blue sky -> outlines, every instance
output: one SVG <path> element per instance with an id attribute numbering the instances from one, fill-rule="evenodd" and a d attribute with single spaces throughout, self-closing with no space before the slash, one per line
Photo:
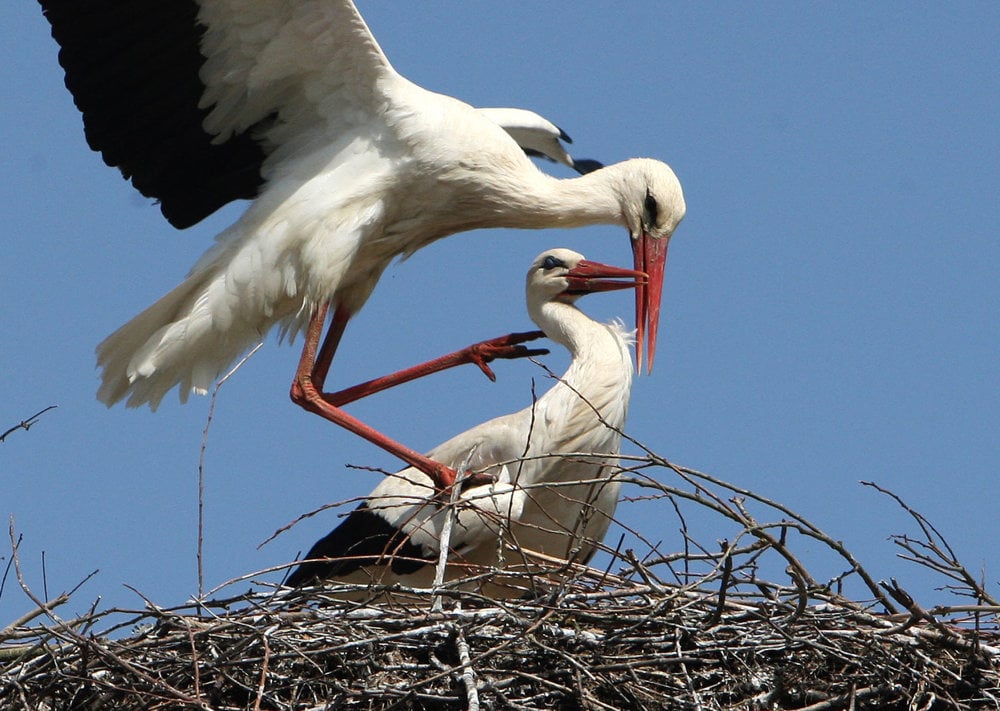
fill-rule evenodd
<path id="1" fill-rule="evenodd" d="M 897 559 L 888 535 L 915 529 L 893 504 L 857 482 L 872 479 L 904 497 L 946 535 L 964 562 L 999 592 L 1000 290 L 998 102 L 1000 6 L 988 2 L 951 4 L 859 3 L 829 11 L 819 4 L 572 3 L 361 3 L 361 9 L 395 67 L 418 83 L 480 105 L 533 107 L 571 133 L 576 154 L 609 162 L 641 155 L 672 164 L 685 188 L 689 212 L 671 244 L 656 372 L 636 382 L 627 432 L 667 458 L 778 499 L 844 542 L 877 578 L 895 577 L 928 604 L 953 601 L 923 569 Z M 181 603 L 196 591 L 197 468 L 209 401 L 201 397 L 181 406 L 171 394 L 159 411 L 108 409 L 97 402 L 93 347 L 109 333 L 175 285 L 241 208 L 235 206 L 180 234 L 87 147 L 45 23 L 34 2 L 4 3 L 0 23 L 3 252 L 0 262 L 4 333 L 0 342 L 0 431 L 51 403 L 59 405 L 28 432 L 15 432 L 0 448 L 0 513 L 14 515 L 27 581 L 40 591 L 42 552 L 52 596 L 99 568 L 63 614 L 83 611 L 98 596 L 106 606 L 141 606 L 125 582 L 163 606 Z M 291 405 L 286 394 L 299 353 L 272 338 L 221 392 L 205 456 L 205 586 L 289 560 L 337 523 L 333 516 L 306 522 L 258 551 L 257 545 L 282 524 L 322 504 L 367 493 L 379 475 L 345 469 L 347 463 L 395 469 L 393 458 Z M 445 239 L 388 270 L 363 313 L 351 324 L 330 377 L 343 387 L 491 336 L 531 327 L 523 307 L 523 274 L 534 255 L 564 245 L 605 263 L 630 264 L 623 229 L 603 227 L 569 231 L 473 233 Z M 351 412 L 419 450 L 475 424 L 529 404 L 531 379 L 547 386 L 531 363 L 501 363 L 495 385 L 470 368 L 357 403 Z M 679 524 L 668 503 L 620 506 L 620 519 L 670 551 L 680 548 Z M 581 306 L 596 318 L 631 317 L 630 294 L 589 296 Z M 0 628 L 30 606 L 10 579 L 0 599 Z M 818 544 L 804 543 L 797 551 L 822 579 L 843 569 L 824 562 Z M 730 526 L 708 519 L 697 532 L 706 545 L 733 533 Z M 546 361 L 558 371 L 567 360 L 558 352 Z"/>

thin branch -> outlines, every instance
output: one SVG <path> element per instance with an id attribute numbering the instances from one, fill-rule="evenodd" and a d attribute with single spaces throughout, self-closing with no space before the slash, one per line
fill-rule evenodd
<path id="1" fill-rule="evenodd" d="M 41 410 L 6 430 L 0 436 L 0 443 L 5 442 L 7 437 L 19 430 L 23 430 L 28 431 L 33 425 L 37 423 L 40 417 L 47 412 L 57 408 L 57 405 L 51 405 Z"/>
<path id="2" fill-rule="evenodd" d="M 204 467 L 209 431 L 213 418 L 218 395 L 221 388 L 264 344 L 261 340 L 222 377 L 215 384 L 210 401 L 206 422 L 203 430 L 198 465 L 197 545 L 196 550 L 198 599 L 202 598 L 204 593 L 203 549 L 204 535 Z"/>
<path id="3" fill-rule="evenodd" d="M 470 649 L 461 627 L 455 626 L 454 630 L 457 650 L 461 666 L 460 678 L 465 688 L 467 704 L 467 711 L 479 711 L 480 703 L 476 681 L 476 674 L 470 656 Z"/>

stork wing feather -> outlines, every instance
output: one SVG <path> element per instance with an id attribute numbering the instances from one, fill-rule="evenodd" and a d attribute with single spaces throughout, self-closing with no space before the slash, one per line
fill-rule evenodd
<path id="1" fill-rule="evenodd" d="M 403 80 L 394 70 L 351 0 L 135 0 L 125 3 L 102 0 L 40 0 L 58 43 L 67 84 L 83 117 L 88 144 L 111 166 L 118 167 L 143 195 L 158 200 L 164 217 L 177 228 L 190 227 L 232 200 L 256 198 L 268 174 L 268 157 L 286 145 L 291 152 L 320 133 L 327 143 L 360 128 L 375 135 L 386 119 L 383 113 Z M 501 127 L 529 154 L 565 164 L 583 174 L 602 166 L 596 161 L 572 158 L 564 147 L 570 136 L 542 116 L 524 109 L 486 108 L 479 112 Z"/>
<path id="2" fill-rule="evenodd" d="M 597 160 L 572 158 L 562 143 L 570 144 L 572 140 L 567 133 L 544 117 L 532 111 L 524 109 L 487 107 L 478 109 L 479 112 L 504 129 L 528 155 L 545 158 L 551 161 L 563 164 L 581 173 L 587 173 L 603 167 Z"/>
<path id="3" fill-rule="evenodd" d="M 61 50 L 58 58 L 66 73 L 66 84 L 82 114 L 88 143 L 111 166 L 118 167 L 143 195 L 157 199 L 167 220 L 178 229 L 191 226 L 232 200 L 256 198 L 263 182 L 261 167 L 268 154 L 309 125 L 321 124 L 332 133 L 371 119 L 381 78 L 397 76 L 350 0 L 132 0 L 128 2 L 65 0 L 39 0 Z"/>
<path id="4" fill-rule="evenodd" d="M 351 0 L 201 0 L 198 19 L 205 29 L 200 51 L 206 58 L 199 75 L 206 88 L 199 107 L 211 109 L 203 125 L 217 143 L 273 120 L 301 131 L 318 122 L 335 129 L 368 121 L 384 100 L 378 95 L 379 79 L 397 76 Z"/>
<path id="5" fill-rule="evenodd" d="M 363 503 L 348 515 L 340 525 L 313 545 L 305 557 L 308 562 L 303 563 L 290 575 L 285 584 L 291 587 L 299 587 L 321 578 L 348 575 L 363 567 L 388 563 L 394 572 L 401 574 L 411 573 L 433 560 L 419 547 L 410 542 L 405 533 L 388 522 L 385 517 L 373 512 Z"/>

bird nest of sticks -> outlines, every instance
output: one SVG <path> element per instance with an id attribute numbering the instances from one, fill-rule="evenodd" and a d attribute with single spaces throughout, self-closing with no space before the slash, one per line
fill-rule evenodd
<path id="1" fill-rule="evenodd" d="M 296 591 L 256 580 L 270 570 L 229 581 L 228 586 L 254 585 L 251 592 L 223 600 L 218 591 L 185 606 L 166 608 L 144 599 L 140 610 L 96 610 L 70 620 L 57 613 L 70 594 L 45 602 L 21 578 L 13 530 L 11 534 L 16 579 L 35 608 L 0 632 L 0 709 L 325 709 L 329 708 L 610 709 L 899 709 L 1000 708 L 1000 605 L 957 559 L 937 530 L 898 496 L 868 482 L 909 514 L 919 534 L 893 537 L 903 557 L 940 575 L 959 604 L 924 608 L 895 581 L 878 581 L 835 539 L 778 502 L 649 454 L 621 461 L 629 504 L 666 506 L 679 520 L 684 549 L 671 555 L 632 531 L 606 550 L 599 568 L 566 561 L 525 577 L 531 597 L 499 601 L 476 594 L 474 585 L 446 585 L 430 589 L 353 589 L 370 600 L 343 602 L 343 586 Z M 837 574 L 819 579 L 798 552 L 806 548 L 827 553 Z M 711 546 L 699 543 L 693 532 L 701 520 L 716 532 Z"/>

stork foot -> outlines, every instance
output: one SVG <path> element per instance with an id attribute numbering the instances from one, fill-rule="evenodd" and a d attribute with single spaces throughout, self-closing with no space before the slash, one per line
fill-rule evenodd
<path id="1" fill-rule="evenodd" d="M 450 478 L 451 483 L 443 487 L 433 474 L 426 472 L 436 483 L 436 492 L 432 498 L 439 507 L 447 505 L 452 499 L 455 488 L 455 483 L 458 482 L 458 493 L 460 494 L 480 486 L 487 486 L 496 483 L 496 477 L 482 472 L 474 473 L 466 472 L 465 476 L 459 481 L 457 471 L 441 466 L 450 473 L 445 475 L 441 481 L 445 481 Z"/>
<path id="2" fill-rule="evenodd" d="M 476 364 L 491 381 L 496 382 L 496 376 L 488 364 L 496 359 L 514 359 L 549 354 L 549 350 L 544 348 L 532 349 L 519 345 L 522 343 L 544 337 L 544 333 L 540 331 L 531 331 L 533 332 L 514 333 L 478 343 L 466 348 L 465 352 L 470 362 Z"/>
<path id="3" fill-rule="evenodd" d="M 481 486 L 487 486 L 496 483 L 497 479 L 495 476 L 481 472 L 475 473 L 468 473 L 461 483 L 461 491 Z"/>

